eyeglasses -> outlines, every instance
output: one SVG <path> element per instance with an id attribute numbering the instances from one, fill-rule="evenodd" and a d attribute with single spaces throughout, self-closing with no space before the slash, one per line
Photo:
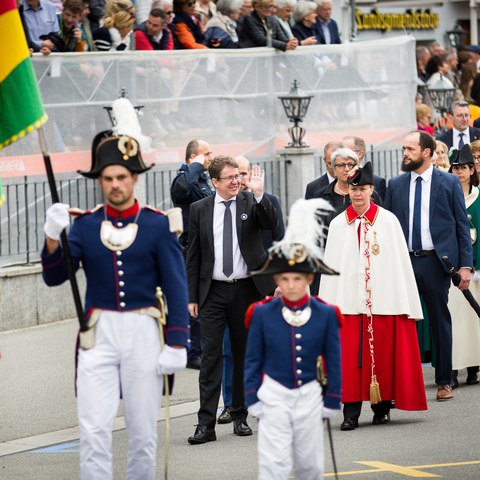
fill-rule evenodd
<path id="1" fill-rule="evenodd" d="M 168 15 L 172 15 L 173 13 L 173 11 L 166 11 L 164 12 Z"/>
<path id="2" fill-rule="evenodd" d="M 338 163 L 340 164 L 335 164 L 335 168 L 336 167 L 340 169 L 344 169 L 346 168 L 351 169 L 355 167 L 357 165 L 354 163 Z"/>
<path id="3" fill-rule="evenodd" d="M 472 155 L 474 160 L 474 163 L 480 163 L 480 155 Z"/>
<path id="4" fill-rule="evenodd" d="M 226 177 L 218 177 L 218 180 L 226 180 L 230 183 L 231 183 L 235 180 L 237 181 L 241 181 L 243 174 L 237 174 L 239 175 L 234 175 Z"/>

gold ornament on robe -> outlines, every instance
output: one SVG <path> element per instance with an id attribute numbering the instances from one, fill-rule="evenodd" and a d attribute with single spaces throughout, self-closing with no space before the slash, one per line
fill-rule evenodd
<path id="1" fill-rule="evenodd" d="M 374 237 L 372 245 L 371 250 L 374 255 L 378 255 L 380 252 L 380 246 L 377 240 L 377 233 L 375 230 L 373 233 Z"/>

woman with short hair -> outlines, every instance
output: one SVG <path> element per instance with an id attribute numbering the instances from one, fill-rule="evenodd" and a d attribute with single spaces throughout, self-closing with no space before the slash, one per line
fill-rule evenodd
<path id="1" fill-rule="evenodd" d="M 238 34 L 236 28 L 236 21 L 240 14 L 240 10 L 244 4 L 243 0 L 218 0 L 216 5 L 217 11 L 215 15 L 209 19 L 205 27 L 205 33 L 203 43 L 211 48 L 239 48 Z"/>
<path id="2" fill-rule="evenodd" d="M 315 26 L 317 18 L 317 5 L 315 2 L 311 1 L 300 0 L 295 6 L 293 13 L 293 19 L 295 23 L 292 29 L 293 34 L 298 40 L 301 45 L 313 45 L 317 44 L 316 31 Z"/>

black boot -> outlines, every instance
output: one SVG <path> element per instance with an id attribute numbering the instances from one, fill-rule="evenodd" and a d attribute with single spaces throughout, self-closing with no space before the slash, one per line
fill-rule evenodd
<path id="1" fill-rule="evenodd" d="M 451 382 L 451 386 L 452 390 L 455 389 L 459 386 L 458 379 L 458 370 L 452 370 Z"/>
<path id="2" fill-rule="evenodd" d="M 467 377 L 466 382 L 469 386 L 470 385 L 478 384 L 479 382 L 478 376 L 479 366 L 475 366 L 471 367 L 467 367 Z"/>

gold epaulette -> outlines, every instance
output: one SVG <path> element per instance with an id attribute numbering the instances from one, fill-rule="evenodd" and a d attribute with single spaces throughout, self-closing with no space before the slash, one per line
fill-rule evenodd
<path id="1" fill-rule="evenodd" d="M 102 208 L 103 208 L 104 204 L 99 204 L 92 209 L 84 210 L 74 207 L 70 208 L 68 211 L 71 216 L 81 216 L 93 213 L 97 211 Z"/>

